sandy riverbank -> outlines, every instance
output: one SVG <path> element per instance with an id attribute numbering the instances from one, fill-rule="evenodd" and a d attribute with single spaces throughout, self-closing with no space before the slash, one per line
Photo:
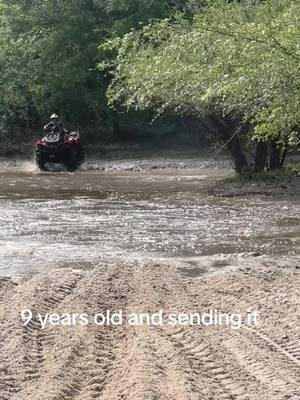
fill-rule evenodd
<path id="1" fill-rule="evenodd" d="M 220 180 L 211 191 L 211 195 L 218 197 L 238 197 L 261 196 L 300 198 L 300 176 L 293 176 L 295 177 L 283 178 L 277 178 L 275 177 L 263 180 L 250 180 L 230 179 Z"/>
<path id="2" fill-rule="evenodd" d="M 146 399 L 169 400 L 231 400 L 268 400 L 299 399 L 300 356 L 299 335 L 296 330 L 297 318 L 299 314 L 300 261 L 298 257 L 274 259 L 263 257 L 250 257 L 240 261 L 239 266 L 218 274 L 199 276 L 194 269 L 184 269 L 150 262 L 137 268 L 121 265 L 110 266 L 102 265 L 88 271 L 59 270 L 35 275 L 29 280 L 16 284 L 9 280 L 0 280 L 0 398 L 4 400 L 85 400 L 92 399 L 115 400 L 119 399 L 134 400 Z M 165 316 L 169 313 L 186 313 L 216 309 L 228 313 L 239 313 L 244 317 L 249 309 L 259 311 L 259 325 L 234 329 L 223 326 L 171 326 L 167 324 L 155 326 L 131 326 L 125 323 L 121 326 L 109 326 L 101 327 L 91 323 L 86 326 L 50 326 L 42 330 L 36 317 L 26 328 L 22 326 L 20 311 L 27 308 L 35 313 L 86 313 L 90 315 L 106 310 L 122 310 L 125 317 L 132 313 L 154 313 L 162 309 Z"/>

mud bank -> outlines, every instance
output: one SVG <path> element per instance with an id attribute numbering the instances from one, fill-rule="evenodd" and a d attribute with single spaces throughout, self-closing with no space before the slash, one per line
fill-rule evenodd
<path id="1" fill-rule="evenodd" d="M 38 400 L 42 399 L 79 400 L 97 399 L 108 400 L 124 399 L 129 400 L 217 400 L 221 399 L 252 400 L 268 400 L 299 399 L 300 371 L 300 356 L 299 337 L 296 328 L 299 311 L 300 257 L 274 259 L 259 257 L 242 260 L 240 266 L 222 273 L 200 276 L 194 274 L 192 269 L 185 269 L 149 262 L 137 268 L 124 265 L 100 265 L 90 271 L 74 270 L 60 270 L 35 275 L 30 279 L 17 284 L 4 278 L 0 282 L 0 398 L 4 400 Z M 124 315 L 132 313 L 155 313 L 162 309 L 165 316 L 169 313 L 186 313 L 216 309 L 229 314 L 238 313 L 245 316 L 249 310 L 257 310 L 259 314 L 258 326 L 242 326 L 240 330 L 222 326 L 171 326 L 166 324 L 145 326 L 98 326 L 91 324 L 84 326 L 49 326 L 42 330 L 36 317 L 24 328 L 20 315 L 21 310 L 28 308 L 35 313 L 86 313 L 90 315 L 106 310 L 122 310 Z"/>
<path id="2" fill-rule="evenodd" d="M 300 176 L 296 176 L 284 179 L 275 178 L 266 180 L 251 180 L 229 179 L 218 182 L 211 192 L 212 195 L 218 197 L 234 197 L 257 196 L 291 197 L 300 198 Z"/>

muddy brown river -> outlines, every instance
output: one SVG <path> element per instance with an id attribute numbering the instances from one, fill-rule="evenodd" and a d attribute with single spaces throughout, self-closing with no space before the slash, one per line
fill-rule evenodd
<path id="1" fill-rule="evenodd" d="M 101 260 L 110 261 L 120 260 L 138 265 L 140 260 L 155 258 L 193 262 L 203 255 L 255 252 L 266 254 L 284 254 L 291 255 L 299 253 L 299 200 L 254 196 L 247 198 L 218 198 L 208 195 L 215 183 L 231 172 L 211 169 L 174 169 L 139 171 L 103 171 L 93 167 L 74 173 L 56 172 L 40 173 L 30 164 L 26 164 L 26 168 L 2 168 L 0 175 L 0 275 L 16 276 L 63 267 L 91 267 Z"/>

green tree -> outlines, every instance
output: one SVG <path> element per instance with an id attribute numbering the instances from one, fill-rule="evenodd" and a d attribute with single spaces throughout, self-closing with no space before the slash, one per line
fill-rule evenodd
<path id="1" fill-rule="evenodd" d="M 143 109 L 150 108 L 155 109 L 158 114 L 168 111 L 193 114 L 200 118 L 209 116 L 218 122 L 222 140 L 226 142 L 233 157 L 237 171 L 241 173 L 248 168 L 248 163 L 241 151 L 239 136 L 246 130 L 253 140 L 260 142 L 272 141 L 274 145 L 273 155 L 277 153 L 277 160 L 273 166 L 280 167 L 282 155 L 278 149 L 297 144 L 299 140 L 300 100 L 299 84 L 300 72 L 299 66 L 300 52 L 300 3 L 290 0 L 267 0 L 263 2 L 248 0 L 241 2 L 229 2 L 224 0 L 206 1 L 206 6 L 199 9 L 194 9 L 195 15 L 188 19 L 182 14 L 147 26 L 141 31 L 129 33 L 123 37 L 106 43 L 106 47 L 118 49 L 118 57 L 110 64 L 115 75 L 108 91 L 110 105 L 120 102 L 129 108 Z M 107 68 L 108 64 L 102 63 L 99 68 Z"/>
<path id="2" fill-rule="evenodd" d="M 181 1 L 169 0 L 160 1 L 104 0 L 42 0 L 0 0 L 0 63 L 1 73 L 0 82 L 1 98 L 0 113 L 2 125 L 24 130 L 24 125 L 29 128 L 34 127 L 52 111 L 60 112 L 66 120 L 84 123 L 97 123 L 97 119 L 108 113 L 105 93 L 109 79 L 95 67 L 101 59 L 98 49 L 99 43 L 112 36 L 124 34 L 134 27 L 138 28 L 153 18 L 167 17 Z"/>

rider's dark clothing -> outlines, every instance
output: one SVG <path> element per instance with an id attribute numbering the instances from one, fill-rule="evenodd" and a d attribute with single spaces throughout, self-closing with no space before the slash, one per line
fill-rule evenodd
<path id="1" fill-rule="evenodd" d="M 65 133 L 65 130 L 63 125 L 62 122 L 58 121 L 58 122 L 51 121 L 46 125 L 44 127 L 44 131 L 48 133 L 50 132 L 62 134 L 63 133 Z"/>

